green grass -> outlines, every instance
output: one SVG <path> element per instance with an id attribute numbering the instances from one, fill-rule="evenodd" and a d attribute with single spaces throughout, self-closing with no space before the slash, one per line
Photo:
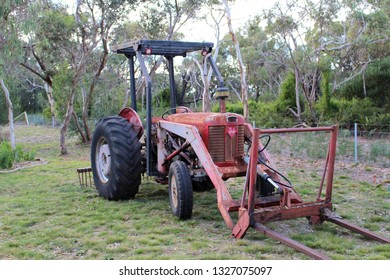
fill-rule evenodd
<path id="1" fill-rule="evenodd" d="M 15 134 L 17 141 L 25 146 L 36 150 L 36 156 L 47 160 L 48 164 L 20 170 L 12 173 L 0 174 L 0 259 L 263 259 L 309 259 L 308 257 L 267 237 L 251 229 L 247 233 L 244 239 L 238 240 L 233 239 L 218 210 L 214 191 L 194 193 L 193 219 L 182 222 L 173 216 L 169 207 L 167 186 L 156 184 L 152 178 L 144 178 L 138 194 L 134 200 L 115 202 L 102 199 L 93 188 L 80 188 L 76 168 L 89 166 L 89 147 L 77 144 L 76 139 L 69 139 L 69 155 L 60 157 L 58 143 L 59 131 L 50 128 L 18 126 Z M 336 259 L 390 259 L 390 247 L 364 238 L 345 229 L 329 223 L 310 228 L 305 218 L 288 221 L 271 223 L 267 226 Z M 349 174 L 342 174 L 335 177 L 334 198 L 334 205 L 338 213 L 353 223 L 366 227 L 382 235 L 389 237 L 389 228 L 390 197 L 389 192 L 385 186 L 376 187 L 364 182 L 350 180 Z M 302 168 L 289 169 L 289 173 L 298 186 L 298 192 L 303 193 L 302 198 L 311 197 L 316 194 L 312 189 L 319 178 L 316 172 L 309 173 L 301 172 Z M 240 195 L 243 179 L 231 181 L 231 190 L 235 197 Z"/>

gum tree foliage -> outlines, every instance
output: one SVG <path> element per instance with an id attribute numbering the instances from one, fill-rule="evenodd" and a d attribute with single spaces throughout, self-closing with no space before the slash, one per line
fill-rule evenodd
<path id="1" fill-rule="evenodd" d="M 30 35 L 29 58 L 31 62 L 38 62 L 39 66 L 44 65 L 52 83 L 55 96 L 62 100 L 61 108 L 67 108 L 61 112 L 64 118 L 61 130 L 60 145 L 62 154 L 67 154 L 66 136 L 70 122 L 73 118 L 77 130 L 83 142 L 89 142 L 91 138 L 91 132 L 89 122 L 96 86 L 107 62 L 109 53 L 109 40 L 113 26 L 118 25 L 138 1 L 134 0 L 111 1 L 105 0 L 92 1 L 88 0 L 78 0 L 73 14 L 69 13 L 63 6 L 51 4 L 37 9 L 38 28 L 32 30 Z M 62 76 L 54 77 L 58 71 Z M 38 6 L 46 1 L 36 2 Z M 56 82 L 55 79 L 61 79 L 61 83 Z M 77 104 L 77 100 L 81 100 L 81 104 Z M 47 79 L 42 79 L 48 84 Z M 81 122 L 79 117 L 81 111 Z"/>
<path id="2" fill-rule="evenodd" d="M 296 102 L 295 106 L 288 109 L 300 124 L 316 125 L 319 121 L 315 105 L 321 95 L 321 81 L 323 73 L 331 70 L 331 76 L 326 78 L 332 83 L 332 93 L 341 86 L 357 76 L 363 76 L 362 90 L 365 91 L 364 74 L 369 64 L 388 53 L 389 34 L 388 21 L 388 1 L 354 1 L 342 0 L 336 1 L 328 0 L 308 1 L 286 1 L 285 5 L 278 3 L 272 8 L 263 13 L 263 19 L 267 21 L 265 29 L 268 38 L 265 42 L 272 42 L 275 47 L 283 50 L 273 57 L 276 61 L 285 61 L 285 73 L 293 72 L 295 76 L 295 92 Z M 302 96 L 305 102 L 302 108 L 300 102 Z M 377 48 L 387 51 L 376 52 Z M 272 51 L 272 55 L 277 53 Z"/>
<path id="3" fill-rule="evenodd" d="M 197 13 L 205 3 L 205 1 L 199 0 L 159 0 L 142 7 L 140 15 L 140 28 L 144 34 L 143 38 L 161 40 L 179 40 L 184 36 L 181 32 L 182 28 L 191 21 L 195 20 L 198 16 Z M 159 57 L 154 61 L 149 61 L 150 66 L 149 75 L 153 78 L 157 70 L 164 61 L 164 57 Z M 145 85 L 141 79 L 137 91 L 137 96 L 145 92 L 144 89 Z"/>
<path id="4" fill-rule="evenodd" d="M 50 1 L 44 0 L 36 0 L 29 5 L 27 9 L 28 13 L 27 22 L 29 22 L 27 35 L 24 41 L 24 51 L 25 49 L 24 60 L 19 64 L 33 74 L 40 82 L 45 91 L 49 105 L 50 112 L 53 124 L 54 125 L 57 112 L 55 99 L 61 99 L 61 97 L 55 97 L 53 90 L 53 80 L 58 70 L 58 65 L 63 61 L 67 59 L 67 55 L 64 49 L 71 50 L 73 43 L 71 39 L 75 33 L 76 27 L 73 16 L 67 13 L 67 7 L 57 3 L 55 4 Z M 62 117 L 64 111 L 60 110 L 59 114 Z M 57 108 L 63 108 L 61 102 Z"/>

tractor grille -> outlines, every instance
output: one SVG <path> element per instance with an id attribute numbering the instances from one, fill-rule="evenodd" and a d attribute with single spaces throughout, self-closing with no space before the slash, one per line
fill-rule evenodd
<path id="1" fill-rule="evenodd" d="M 238 125 L 234 126 L 209 126 L 209 136 L 208 149 L 211 156 L 214 162 L 220 162 L 233 161 L 238 156 L 244 154 L 244 129 L 243 125 Z M 229 130 L 234 132 L 229 134 Z"/>

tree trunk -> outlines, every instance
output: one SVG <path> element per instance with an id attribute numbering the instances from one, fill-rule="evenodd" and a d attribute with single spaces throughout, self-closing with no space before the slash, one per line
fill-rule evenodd
<path id="1" fill-rule="evenodd" d="M 13 118 L 13 106 L 10 98 L 10 94 L 8 89 L 4 83 L 3 79 L 1 78 L 0 77 L 1 86 L 4 92 L 7 104 L 8 110 L 8 115 L 10 131 L 10 138 L 11 146 L 13 150 L 16 148 L 15 138 L 15 134 Z"/>
<path id="2" fill-rule="evenodd" d="M 48 84 L 48 83 L 44 81 L 44 86 L 47 97 L 49 102 L 52 119 L 52 125 L 53 129 L 55 125 L 55 102 L 53 94 L 53 90 L 52 86 Z"/>
<path id="3" fill-rule="evenodd" d="M 300 76 L 299 71 L 296 67 L 295 70 L 295 86 L 296 102 L 296 106 L 297 110 L 296 115 L 297 120 L 301 125 L 302 121 L 302 112 L 300 102 L 299 86 L 300 82 L 299 78 Z"/>
<path id="4" fill-rule="evenodd" d="M 72 88 L 71 95 L 68 102 L 66 115 L 61 128 L 60 133 L 60 140 L 61 154 L 63 155 L 68 154 L 67 146 L 66 141 L 66 137 L 68 128 L 73 112 L 74 101 L 75 95 L 75 90 L 76 89 Z"/>
<path id="5" fill-rule="evenodd" d="M 364 70 L 362 74 L 363 88 L 363 93 L 365 99 L 367 97 L 367 93 L 366 82 L 365 72 Z"/>
<path id="6" fill-rule="evenodd" d="M 207 61 L 207 56 L 205 56 L 203 60 L 203 65 L 200 65 L 200 64 L 195 57 L 193 59 L 197 65 L 201 74 L 203 86 L 202 97 L 202 111 L 205 112 L 210 112 L 211 110 L 211 103 L 209 91 L 209 87 Z"/>
<path id="7" fill-rule="evenodd" d="M 85 135 L 82 129 L 79 124 L 78 119 L 78 117 L 75 111 L 73 110 L 72 114 L 76 127 L 77 130 L 81 137 L 82 143 L 87 143 L 87 140 Z"/>
<path id="8" fill-rule="evenodd" d="M 93 91 L 89 93 L 89 97 L 88 99 L 85 91 L 83 87 L 81 87 L 82 96 L 83 104 L 82 117 L 85 134 L 81 133 L 80 134 L 82 137 L 82 143 L 86 144 L 87 143 L 91 141 L 92 137 L 91 131 L 90 131 L 88 123 L 88 112 L 89 102 L 93 93 Z M 78 120 L 76 117 L 75 121 L 77 122 L 77 126 L 78 124 Z M 81 132 L 83 131 L 78 131 Z"/>
<path id="9" fill-rule="evenodd" d="M 249 120 L 249 116 L 248 95 L 248 88 L 246 79 L 245 66 L 243 62 L 240 50 L 240 47 L 232 26 L 230 10 L 227 0 L 223 0 L 225 7 L 226 14 L 228 22 L 229 32 L 232 38 L 232 40 L 235 46 L 237 58 L 239 64 L 241 83 L 241 92 L 243 107 L 243 115 L 247 123 Z"/>
<path id="10" fill-rule="evenodd" d="M 209 91 L 210 83 L 208 77 L 208 73 L 207 62 L 208 56 L 205 56 L 203 62 L 203 78 L 204 88 L 203 92 L 202 101 L 203 112 L 211 112 L 211 106 L 210 89 Z"/>

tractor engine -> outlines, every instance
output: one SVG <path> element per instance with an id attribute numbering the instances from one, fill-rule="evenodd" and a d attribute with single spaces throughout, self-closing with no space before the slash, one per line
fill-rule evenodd
<path id="1" fill-rule="evenodd" d="M 240 115 L 232 113 L 183 113 L 181 114 L 174 114 L 167 117 L 166 119 L 172 122 L 191 125 L 195 126 L 198 130 L 206 147 L 214 162 L 218 166 L 230 166 L 242 161 L 244 154 L 244 118 Z"/>

